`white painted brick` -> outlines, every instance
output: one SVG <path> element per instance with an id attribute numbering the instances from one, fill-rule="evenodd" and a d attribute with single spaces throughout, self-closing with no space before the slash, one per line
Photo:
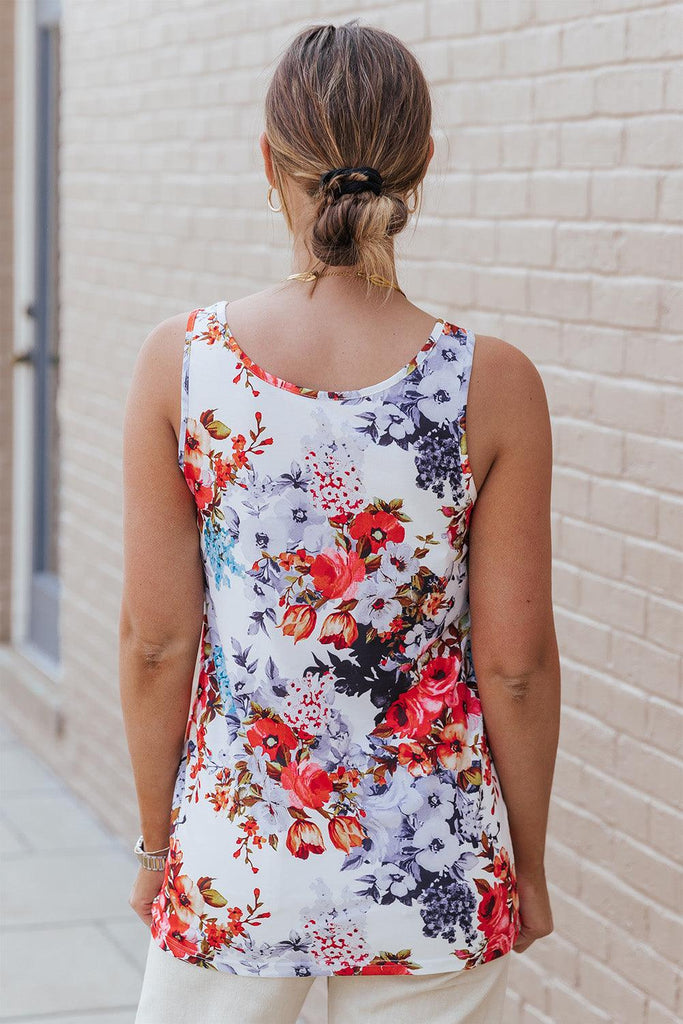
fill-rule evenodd
<path id="1" fill-rule="evenodd" d="M 547 979 L 542 968 L 535 964 L 532 958 L 521 955 L 515 963 L 514 982 L 514 988 L 524 1004 L 530 1003 L 536 1006 L 544 1007 L 546 1003 Z"/>
<path id="2" fill-rule="evenodd" d="M 619 977 L 615 971 L 597 962 L 594 958 L 587 956 L 579 956 L 580 984 L 581 993 L 588 994 L 594 1003 L 609 1012 L 613 1020 L 637 1022 L 643 1020 L 647 999 L 644 993 Z"/>
<path id="3" fill-rule="evenodd" d="M 546 844 L 545 866 L 547 875 L 553 878 L 561 878 L 564 891 L 578 898 L 580 887 L 580 857 L 569 848 L 551 837 Z M 520 987 L 516 985 L 516 990 L 520 992 Z"/>
<path id="4" fill-rule="evenodd" d="M 583 573 L 581 584 L 581 599 L 579 611 L 618 629 L 629 630 L 642 637 L 645 631 L 646 596 L 633 587 L 616 585 L 613 580 L 603 580 L 595 575 Z"/>
<path id="5" fill-rule="evenodd" d="M 597 74 L 595 81 L 595 110 L 600 114 L 621 115 L 658 111 L 663 107 L 664 87 L 664 72 L 662 68 L 647 66 L 641 67 L 624 66 L 617 68 L 611 68 Z"/>
<path id="6" fill-rule="evenodd" d="M 556 265 L 558 269 L 579 271 L 583 269 L 590 268 L 602 273 L 609 273 L 617 270 L 619 229 L 610 225 L 592 225 L 588 223 L 558 223 L 556 234 Z"/>
<path id="7" fill-rule="evenodd" d="M 528 170 L 534 163 L 539 141 L 539 128 L 534 125 L 514 125 L 510 127 L 502 126 L 499 131 L 501 154 L 500 166 L 505 169 Z"/>
<path id="8" fill-rule="evenodd" d="M 622 436 L 617 430 L 601 429 L 582 420 L 567 421 L 556 419 L 554 436 L 556 440 L 555 450 L 564 463 L 586 471 L 603 473 L 609 476 L 619 474 L 622 464 Z M 605 531 L 596 531 L 596 535 L 602 535 Z"/>
<path id="9" fill-rule="evenodd" d="M 439 39 L 435 40 L 427 39 L 412 46 L 413 52 L 421 64 L 423 72 L 431 84 L 437 82 L 448 81 L 450 77 L 449 60 L 449 51 L 452 45 L 445 40 Z"/>
<path id="10" fill-rule="evenodd" d="M 683 555 L 662 545 L 638 538 L 624 538 L 624 580 L 645 587 L 652 592 L 676 598 L 683 599 Z"/>
<path id="11" fill-rule="evenodd" d="M 578 72 L 570 72 L 547 77 L 534 83 L 534 103 L 536 115 L 540 120 L 556 120 L 590 116 L 594 109 L 593 84 L 589 76 Z"/>
<path id="12" fill-rule="evenodd" d="M 531 215 L 559 218 L 584 218 L 588 211 L 589 176 L 579 171 L 567 172 L 562 170 L 558 171 L 535 172 L 530 175 L 529 191 Z"/>
<path id="13" fill-rule="evenodd" d="M 655 438 L 636 435 L 625 435 L 624 440 L 624 478 L 637 482 L 642 481 L 660 490 L 683 493 L 683 446 L 679 443 L 668 443 Z M 672 577 L 672 573 L 667 573 L 660 578 L 669 580 L 669 586 L 674 587 L 667 592 L 675 596 L 680 596 L 680 589 Z"/>
<path id="14" fill-rule="evenodd" d="M 479 0 L 462 0 L 456 5 L 450 0 L 430 0 L 426 10 L 428 19 L 427 23 L 428 35 L 435 38 L 443 36 L 452 37 L 458 37 L 462 35 L 471 36 L 478 30 L 480 6 Z"/>
<path id="15" fill-rule="evenodd" d="M 671 174 L 664 174 L 661 178 L 659 200 L 658 220 L 683 221 L 683 171 L 672 171 Z"/>
<path id="16" fill-rule="evenodd" d="M 624 371 L 630 376 L 640 376 L 645 380 L 657 381 L 663 383 L 676 383 L 680 376 L 680 367 L 683 360 L 683 344 L 682 339 L 674 335 L 659 334 L 655 332 L 642 332 L 634 331 L 629 333 L 625 340 L 624 353 Z M 665 424 L 668 418 L 665 412 Z M 674 437 L 678 434 L 676 429 Z"/>
<path id="17" fill-rule="evenodd" d="M 564 22 L 583 17 L 592 17 L 595 13 L 595 5 L 589 0 L 574 0 L 569 6 L 562 0 L 544 0 L 536 6 L 535 15 L 536 21 L 540 23 L 551 22 Z"/>
<path id="18" fill-rule="evenodd" d="M 503 44 L 501 38 L 491 37 L 477 39 L 467 38 L 449 41 L 446 51 L 447 57 L 447 71 L 451 80 L 458 82 L 468 79 L 490 79 L 499 75 L 502 68 L 503 56 Z"/>
<path id="19" fill-rule="evenodd" d="M 502 220 L 497 224 L 497 258 L 503 264 L 517 266 L 528 265 L 547 267 L 553 263 L 553 242 L 554 228 L 551 222 L 537 222 Z"/>
<path id="20" fill-rule="evenodd" d="M 572 562 L 583 568 L 600 571 L 601 575 L 616 578 L 621 577 L 624 554 L 624 539 L 613 530 L 602 528 L 593 523 L 588 523 L 573 519 L 568 516 L 561 517 L 560 536 L 555 548 L 558 557 L 572 558 Z"/>
<path id="21" fill-rule="evenodd" d="M 663 109 L 676 112 L 680 114 L 683 109 L 683 67 L 680 62 L 673 65 L 665 69 L 665 80 Z"/>
<path id="22" fill-rule="evenodd" d="M 560 982 L 553 982 L 550 992 L 551 1018 L 554 1022 L 581 1022 L 581 1024 L 605 1024 L 613 1019 L 606 1012 L 599 1009 L 580 994 L 572 990 Z"/>
<path id="23" fill-rule="evenodd" d="M 588 510 L 590 498 L 590 476 L 569 469 L 555 464 L 553 471 L 552 490 L 554 497 L 555 507 L 560 511 L 565 511 L 570 515 L 588 517 Z"/>
<path id="24" fill-rule="evenodd" d="M 634 8 L 645 8 L 649 6 L 656 6 L 661 5 L 662 0 L 596 0 L 596 9 L 601 13 L 624 12 Z"/>
<path id="25" fill-rule="evenodd" d="M 534 1007 L 527 1004 L 523 1009 L 521 1019 L 522 1024 L 554 1024 L 551 1018 Z"/>
<path id="26" fill-rule="evenodd" d="M 535 13 L 533 0 L 509 0 L 505 3 L 500 3 L 493 0 L 482 0 L 480 14 L 480 31 L 485 32 L 494 32 L 522 28 L 529 24 L 533 19 Z"/>
<path id="27" fill-rule="evenodd" d="M 653 226 L 630 224 L 623 228 L 618 246 L 619 271 L 625 275 L 640 274 L 661 278 L 673 278 L 679 281 L 683 273 L 683 237 L 679 230 L 657 225 Z"/>
<path id="28" fill-rule="evenodd" d="M 624 221 L 655 220 L 657 206 L 657 188 L 659 176 L 646 170 L 628 168 L 628 170 L 608 172 L 601 170 L 592 176 L 590 194 L 590 214 L 595 218 Z"/>
<path id="29" fill-rule="evenodd" d="M 676 282 L 664 282 L 659 287 L 659 326 L 664 330 L 679 331 L 683 320 L 683 284 Z"/>
<path id="30" fill-rule="evenodd" d="M 617 739 L 617 769 L 623 778 L 638 778 L 640 787 L 644 793 L 648 793 L 668 803 L 674 807 L 680 807 L 683 790 L 683 767 L 679 760 L 653 749 L 651 744 L 645 744 L 625 735 L 619 735 Z"/>
<path id="31" fill-rule="evenodd" d="M 621 680 L 616 681 L 604 672 L 583 669 L 580 679 L 580 688 L 579 705 L 582 710 L 604 722 L 609 722 L 611 727 L 621 733 L 625 733 L 640 739 L 643 733 L 643 725 L 648 713 L 648 698 L 641 688 L 628 686 Z M 619 828 L 619 822 L 610 819 L 612 824 Z"/>
<path id="32" fill-rule="evenodd" d="M 541 72 L 555 72 L 560 62 L 560 48 L 561 30 L 556 25 L 540 28 L 535 25 L 502 37 L 501 44 L 503 48 L 502 69 L 505 74 L 514 75 L 535 75 Z"/>
<path id="33" fill-rule="evenodd" d="M 633 327 L 649 328 L 657 325 L 658 305 L 661 294 L 661 287 L 648 278 L 602 277 L 595 276 L 591 283 L 591 318 L 605 324 L 617 324 Z"/>
<path id="34" fill-rule="evenodd" d="M 629 59 L 648 59 L 666 57 L 680 57 L 683 53 L 683 6 L 679 3 L 671 3 L 650 11 L 639 11 L 628 16 L 627 23 L 627 42 L 626 51 Z"/>
<path id="35" fill-rule="evenodd" d="M 482 175 L 477 178 L 475 185 L 474 210 L 477 215 L 486 217 L 499 216 L 519 216 L 527 213 L 528 195 L 529 187 L 527 175 L 510 173 L 497 175 Z"/>
<path id="36" fill-rule="evenodd" d="M 675 910 L 668 910 L 653 904 L 649 908 L 649 926 L 647 934 L 649 944 L 665 958 L 675 959 L 679 950 L 683 947 L 683 916 Z"/>
<path id="37" fill-rule="evenodd" d="M 671 961 L 661 957 L 651 949 L 641 936 L 631 935 L 618 927 L 610 930 L 610 966 L 618 969 L 623 977 L 644 992 L 652 991 L 656 992 L 659 1000 L 669 1007 L 674 1008 L 676 1000 L 676 980 Z"/>
<path id="38" fill-rule="evenodd" d="M 654 537 L 656 529 L 656 507 L 652 499 L 652 494 L 643 488 L 625 484 L 615 480 L 607 480 L 593 479 L 589 505 L 589 515 L 603 525 L 622 530 L 626 534 Z"/>
<path id="39" fill-rule="evenodd" d="M 594 912 L 591 906 L 565 893 L 550 881 L 548 885 L 554 924 L 569 943 L 578 948 L 585 948 L 586 936 L 590 936 L 591 947 L 595 956 L 602 960 L 606 959 L 608 930 L 604 917 Z M 569 1021 L 583 1019 L 579 1017 L 553 1016 L 553 1020 L 565 1020 Z M 553 997 L 551 992 L 551 1014 L 553 1010 Z M 562 981 L 561 974 L 554 977 L 558 981 Z"/>
<path id="40" fill-rule="evenodd" d="M 680 650 L 680 640 L 683 635 L 683 608 L 680 603 L 651 595 L 648 598 L 647 613 L 646 636 L 670 651 Z"/>
<path id="41" fill-rule="evenodd" d="M 627 119 L 624 126 L 624 159 L 628 164 L 638 167 L 653 167 L 678 169 L 683 159 L 683 129 L 681 118 L 663 114 L 644 117 L 635 117 Z"/>
<path id="42" fill-rule="evenodd" d="M 574 68 L 603 67 L 607 64 L 617 63 L 623 60 L 625 52 L 626 28 L 626 19 L 622 17 L 596 18 L 582 19 L 568 23 L 563 27 L 560 61 L 563 67 Z"/>
<path id="43" fill-rule="evenodd" d="M 569 369 L 575 369 L 594 373 L 613 374 L 624 372 L 624 351 L 627 335 L 624 329 L 582 324 L 562 324 L 562 365 Z M 642 361 L 642 341 L 641 343 L 641 363 Z M 642 371 L 638 370 L 636 376 Z"/>
<path id="44" fill-rule="evenodd" d="M 606 867 L 583 861 L 582 866 L 582 888 L 581 897 L 600 916 L 634 934 L 647 934 L 648 918 L 652 905 L 650 901 L 634 892 L 630 885 L 623 883 L 615 876 L 613 866 Z M 589 997 L 595 994 L 589 992 Z"/>
<path id="45" fill-rule="evenodd" d="M 681 1019 L 680 1015 L 668 1009 L 655 999 L 649 999 L 646 1015 L 646 1024 L 680 1024 Z"/>
<path id="46" fill-rule="evenodd" d="M 595 168 L 616 166 L 620 160 L 623 129 L 620 121 L 616 119 L 593 118 L 587 121 L 568 121 L 560 124 L 561 161 L 563 168 Z"/>
<path id="47" fill-rule="evenodd" d="M 494 171 L 499 169 L 501 160 L 500 155 L 501 149 L 500 130 L 488 126 L 481 128 L 474 126 L 455 127 L 445 134 L 449 142 L 449 151 L 453 164 L 460 170 Z M 475 185 L 472 180 L 472 190 Z"/>
<path id="48" fill-rule="evenodd" d="M 648 711 L 645 735 L 660 749 L 676 757 L 683 748 L 683 709 L 678 705 L 657 697 L 651 697 L 648 703 Z"/>
<path id="49" fill-rule="evenodd" d="M 663 650 L 655 642 L 643 642 L 643 638 L 636 638 L 627 633 L 614 633 L 611 656 L 603 662 L 615 676 L 631 685 L 643 688 L 646 692 L 659 695 L 670 700 L 677 700 L 679 695 L 678 676 L 680 665 L 680 657 L 671 651 Z"/>
<path id="50" fill-rule="evenodd" d="M 567 274 L 542 273 L 533 269 L 529 274 L 529 308 L 544 316 L 563 318 L 567 320 L 579 320 L 588 318 L 590 281 L 587 275 L 582 276 Z"/>
<path id="51" fill-rule="evenodd" d="M 489 308 L 500 308 L 521 311 L 526 308 L 526 270 L 507 269 L 480 268 L 476 278 L 476 301 L 478 306 L 484 309 Z"/>
<path id="52" fill-rule="evenodd" d="M 530 81 L 518 79 L 509 79 L 491 83 L 467 83 L 463 86 L 462 105 L 462 114 L 465 122 L 472 124 L 505 124 L 529 121 L 531 116 L 532 102 L 532 85 Z"/>
<path id="53" fill-rule="evenodd" d="M 593 394 L 593 418 L 599 423 L 615 427 L 640 431 L 656 436 L 661 429 L 663 412 L 660 388 L 638 381 L 630 382 L 623 380 L 618 388 L 616 378 L 599 378 L 594 381 Z"/>

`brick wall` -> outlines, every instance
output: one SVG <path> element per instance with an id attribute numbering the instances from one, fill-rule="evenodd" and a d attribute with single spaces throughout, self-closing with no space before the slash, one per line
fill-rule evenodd
<path id="1" fill-rule="evenodd" d="M 505 1024 L 671 1024 L 683 1014 L 683 981 L 673 962 L 683 945 L 681 814 L 683 713 L 680 647 L 682 594 L 681 239 L 681 50 L 683 4 L 624 0 L 418 0 L 379 5 L 336 2 L 245 3 L 64 0 L 63 48 L 61 364 L 63 633 L 63 735 L 58 739 L 25 730 L 109 823 L 131 839 L 138 832 L 134 798 L 118 703 L 116 637 L 121 580 L 120 445 L 123 404 L 137 348 L 153 324 L 175 312 L 259 289 L 289 273 L 288 242 L 281 218 L 267 210 L 260 154 L 261 106 L 271 67 L 283 45 L 308 21 L 344 19 L 357 14 L 396 33 L 418 53 L 434 89 L 436 149 L 420 225 L 400 241 L 400 277 L 413 301 L 480 332 L 501 336 L 530 354 L 544 377 L 553 419 L 555 470 L 553 489 L 554 595 L 563 669 L 563 719 L 551 814 L 547 864 L 557 930 L 512 964 Z"/>
<path id="2" fill-rule="evenodd" d="M 4 440 L 0 447 L 0 581 L 0 642 L 8 641 L 10 633 L 10 619 L 12 492 L 11 484 L 12 404 L 11 399 L 12 371 L 11 367 L 13 318 L 13 181 L 14 71 L 13 54 L 14 0 L 5 0 L 0 6 L 0 137 L 2 141 L 0 145 L 0 312 L 4 328 L 0 336 L 0 434 Z"/>

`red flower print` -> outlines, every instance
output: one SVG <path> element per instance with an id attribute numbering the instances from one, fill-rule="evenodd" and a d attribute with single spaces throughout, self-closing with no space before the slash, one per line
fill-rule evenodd
<path id="1" fill-rule="evenodd" d="M 510 856 L 505 847 L 501 847 L 498 853 L 495 855 L 493 864 L 495 877 L 500 878 L 503 883 L 510 877 L 512 873 Z"/>
<path id="2" fill-rule="evenodd" d="M 435 657 L 430 660 L 422 671 L 418 685 L 421 693 L 431 696 L 443 703 L 448 703 L 448 698 L 452 693 L 457 680 L 461 664 L 461 656 L 456 655 L 447 657 Z"/>
<path id="3" fill-rule="evenodd" d="M 213 922 L 209 921 L 204 930 L 205 935 L 208 942 L 211 947 L 218 949 L 225 945 L 228 939 L 228 932 L 226 928 Z"/>
<path id="4" fill-rule="evenodd" d="M 387 542 L 399 542 L 403 540 L 405 535 L 405 529 L 401 522 L 394 516 L 382 510 L 372 510 L 359 513 L 354 519 L 349 529 L 350 536 L 354 539 L 364 538 L 368 540 L 373 553 L 386 546 Z"/>
<path id="5" fill-rule="evenodd" d="M 365 577 L 365 564 L 356 552 L 333 548 L 318 554 L 311 563 L 310 572 L 316 588 L 326 600 L 349 599 L 355 595 L 358 583 Z"/>
<path id="6" fill-rule="evenodd" d="M 362 967 L 359 973 L 362 975 L 405 975 L 412 973 L 405 964 L 398 962 L 386 961 L 384 962 L 370 964 Z"/>
<path id="7" fill-rule="evenodd" d="M 294 637 L 294 642 L 307 638 L 313 632 L 316 622 L 316 613 L 310 605 L 300 604 L 289 606 L 284 615 L 281 626 L 283 634 Z"/>
<path id="8" fill-rule="evenodd" d="M 337 650 L 350 647 L 358 637 L 357 623 L 350 612 L 343 611 L 331 613 L 324 619 L 318 639 L 323 643 L 332 643 Z"/>
<path id="9" fill-rule="evenodd" d="M 508 889 L 506 885 L 496 884 L 487 892 L 483 893 L 477 910 L 480 927 L 487 939 L 485 962 L 493 959 L 498 955 L 503 955 L 509 951 L 515 939 L 516 929 L 515 921 L 511 918 L 508 903 Z"/>
<path id="10" fill-rule="evenodd" d="M 405 766 L 410 774 L 415 777 L 421 777 L 432 773 L 433 767 L 428 755 L 422 746 L 415 742 L 408 742 L 399 744 L 397 758 L 398 764 Z"/>
<path id="11" fill-rule="evenodd" d="M 184 464 L 184 476 L 194 496 L 197 507 L 201 510 L 205 508 L 214 498 L 214 494 L 213 487 L 204 482 L 202 467 L 187 460 Z"/>
<path id="12" fill-rule="evenodd" d="M 260 718 L 247 731 L 247 737 L 252 747 L 260 746 L 272 761 L 279 757 L 285 759 L 288 751 L 296 748 L 298 741 L 292 730 L 285 723 L 277 722 L 270 718 Z"/>
<path id="13" fill-rule="evenodd" d="M 230 920 L 229 929 L 233 935 L 241 935 L 245 933 L 244 923 L 242 919 L 243 915 L 243 911 L 238 907 L 233 908 L 228 908 L 228 915 Z"/>
<path id="14" fill-rule="evenodd" d="M 301 765 L 293 761 L 282 770 L 280 778 L 283 786 L 290 791 L 291 804 L 300 809 L 307 807 L 318 809 L 322 807 L 328 800 L 332 791 L 332 783 L 328 774 L 316 763 L 309 760 Z"/>
<path id="15" fill-rule="evenodd" d="M 447 724 L 439 735 L 441 741 L 436 748 L 436 754 L 443 766 L 454 771 L 463 771 L 471 766 L 473 758 L 472 748 L 467 744 L 467 733 L 465 728 L 461 723 L 455 722 Z"/>
<path id="16" fill-rule="evenodd" d="M 172 906 L 181 929 L 185 930 L 196 923 L 196 918 L 205 910 L 205 903 L 200 889 L 188 875 L 178 875 L 168 889 Z"/>
<path id="17" fill-rule="evenodd" d="M 344 815 L 340 815 L 328 821 L 328 830 L 331 841 L 335 847 L 348 853 L 352 847 L 361 845 L 363 839 L 365 834 L 357 818 L 353 816 Z"/>
<path id="18" fill-rule="evenodd" d="M 464 681 L 459 681 L 454 691 L 446 698 L 446 702 L 452 709 L 452 716 L 453 720 L 467 726 L 469 716 L 481 716 L 482 711 L 480 699 L 476 696 L 468 685 Z"/>
<path id="19" fill-rule="evenodd" d="M 429 733 L 433 719 L 442 707 L 442 701 L 435 702 L 425 695 L 421 693 L 418 685 L 411 688 L 399 696 L 388 709 L 384 719 L 396 735 L 416 737 L 424 737 Z"/>
<path id="20" fill-rule="evenodd" d="M 181 958 L 196 956 L 198 952 L 200 943 L 189 939 L 184 933 L 171 929 L 165 936 L 167 946 L 176 950 L 175 955 Z"/>
<path id="21" fill-rule="evenodd" d="M 293 822 L 288 831 L 286 841 L 287 848 L 294 856 L 300 859 L 307 859 L 310 853 L 319 854 L 325 850 L 321 831 L 315 823 L 305 820 L 298 819 Z"/>

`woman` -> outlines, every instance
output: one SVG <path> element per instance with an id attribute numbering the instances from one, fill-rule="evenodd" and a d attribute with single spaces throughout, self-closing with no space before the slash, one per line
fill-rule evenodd
<path id="1" fill-rule="evenodd" d="M 521 953 L 553 927 L 543 864 L 547 818 L 559 725 L 559 667 L 551 598 L 551 433 L 544 386 L 532 362 L 518 349 L 411 304 L 396 280 L 393 240 L 415 209 L 433 149 L 429 89 L 415 58 L 394 35 L 354 22 L 313 26 L 300 33 L 282 56 L 267 93 L 262 148 L 270 209 L 282 210 L 293 237 L 293 273 L 275 285 L 236 301 L 223 299 L 160 323 L 144 341 L 124 417 L 125 583 L 121 612 L 121 696 L 140 809 L 139 872 L 129 902 L 152 931 L 136 1024 L 295 1021 L 315 976 L 327 977 L 330 1022 L 498 1022 L 501 1017 L 511 950 Z"/>

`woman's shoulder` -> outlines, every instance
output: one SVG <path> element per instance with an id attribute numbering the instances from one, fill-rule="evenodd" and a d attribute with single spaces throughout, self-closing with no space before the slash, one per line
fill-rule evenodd
<path id="1" fill-rule="evenodd" d="M 468 390 L 467 413 L 468 451 L 475 479 L 480 481 L 479 490 L 495 459 L 504 449 L 524 446 L 532 457 L 541 455 L 552 444 L 548 401 L 542 377 L 534 361 L 519 347 L 496 336 L 476 334 Z"/>
<path id="2" fill-rule="evenodd" d="M 144 401 L 156 404 L 159 412 L 173 424 L 178 423 L 180 404 L 180 388 L 186 332 L 197 309 L 191 309 L 172 315 L 155 324 L 144 338 L 137 354 L 133 374 L 138 381 L 133 393 L 144 397 Z"/>

